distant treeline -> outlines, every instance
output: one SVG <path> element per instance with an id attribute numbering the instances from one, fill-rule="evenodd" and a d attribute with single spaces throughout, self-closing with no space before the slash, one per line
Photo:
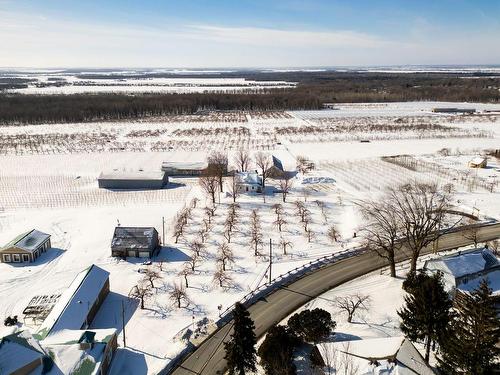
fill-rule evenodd
<path id="1" fill-rule="evenodd" d="M 177 94 L 127 94 L 123 93 L 109 94 L 49 95 L 0 94 L 0 124 L 21 123 L 37 123 L 80 122 L 127 119 L 165 115 L 192 114 L 202 110 L 285 110 L 318 109 L 322 107 L 322 103 L 414 101 L 428 100 L 462 102 L 500 102 L 500 77 L 484 77 L 484 75 L 411 73 L 400 74 L 388 73 L 292 72 L 288 73 L 255 73 L 239 74 L 239 77 L 260 80 L 284 80 L 299 83 L 296 88 L 286 89 L 270 89 L 257 93 L 199 93 Z M 218 79 L 232 75 L 218 75 Z"/>

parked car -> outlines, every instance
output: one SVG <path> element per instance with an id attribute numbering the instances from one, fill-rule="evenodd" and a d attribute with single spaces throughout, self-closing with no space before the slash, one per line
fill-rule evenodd
<path id="1" fill-rule="evenodd" d="M 141 264 L 144 265 L 151 265 L 152 263 L 152 261 L 150 260 L 146 260 Z"/>

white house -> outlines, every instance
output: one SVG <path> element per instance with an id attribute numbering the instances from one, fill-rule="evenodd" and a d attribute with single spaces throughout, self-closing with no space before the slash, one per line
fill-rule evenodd
<path id="1" fill-rule="evenodd" d="M 257 174 L 259 173 L 253 172 L 235 172 L 236 184 L 239 193 L 250 193 L 248 192 L 261 193 L 262 191 L 262 177 Z"/>

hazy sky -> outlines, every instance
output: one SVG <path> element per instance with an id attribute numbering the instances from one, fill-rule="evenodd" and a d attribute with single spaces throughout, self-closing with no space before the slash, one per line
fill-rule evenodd
<path id="1" fill-rule="evenodd" d="M 409 64 L 500 64 L 500 0 L 217 0 L 0 0 L 0 67 L 268 67 L 394 65 Z"/>

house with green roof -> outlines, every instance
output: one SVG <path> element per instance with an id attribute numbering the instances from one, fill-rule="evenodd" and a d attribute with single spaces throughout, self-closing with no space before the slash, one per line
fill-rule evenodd
<path id="1" fill-rule="evenodd" d="M 7 263 L 22 263 L 35 261 L 40 255 L 48 250 L 51 246 L 50 235 L 34 229 L 18 236 L 2 247 L 0 249 L 0 262 Z"/>

